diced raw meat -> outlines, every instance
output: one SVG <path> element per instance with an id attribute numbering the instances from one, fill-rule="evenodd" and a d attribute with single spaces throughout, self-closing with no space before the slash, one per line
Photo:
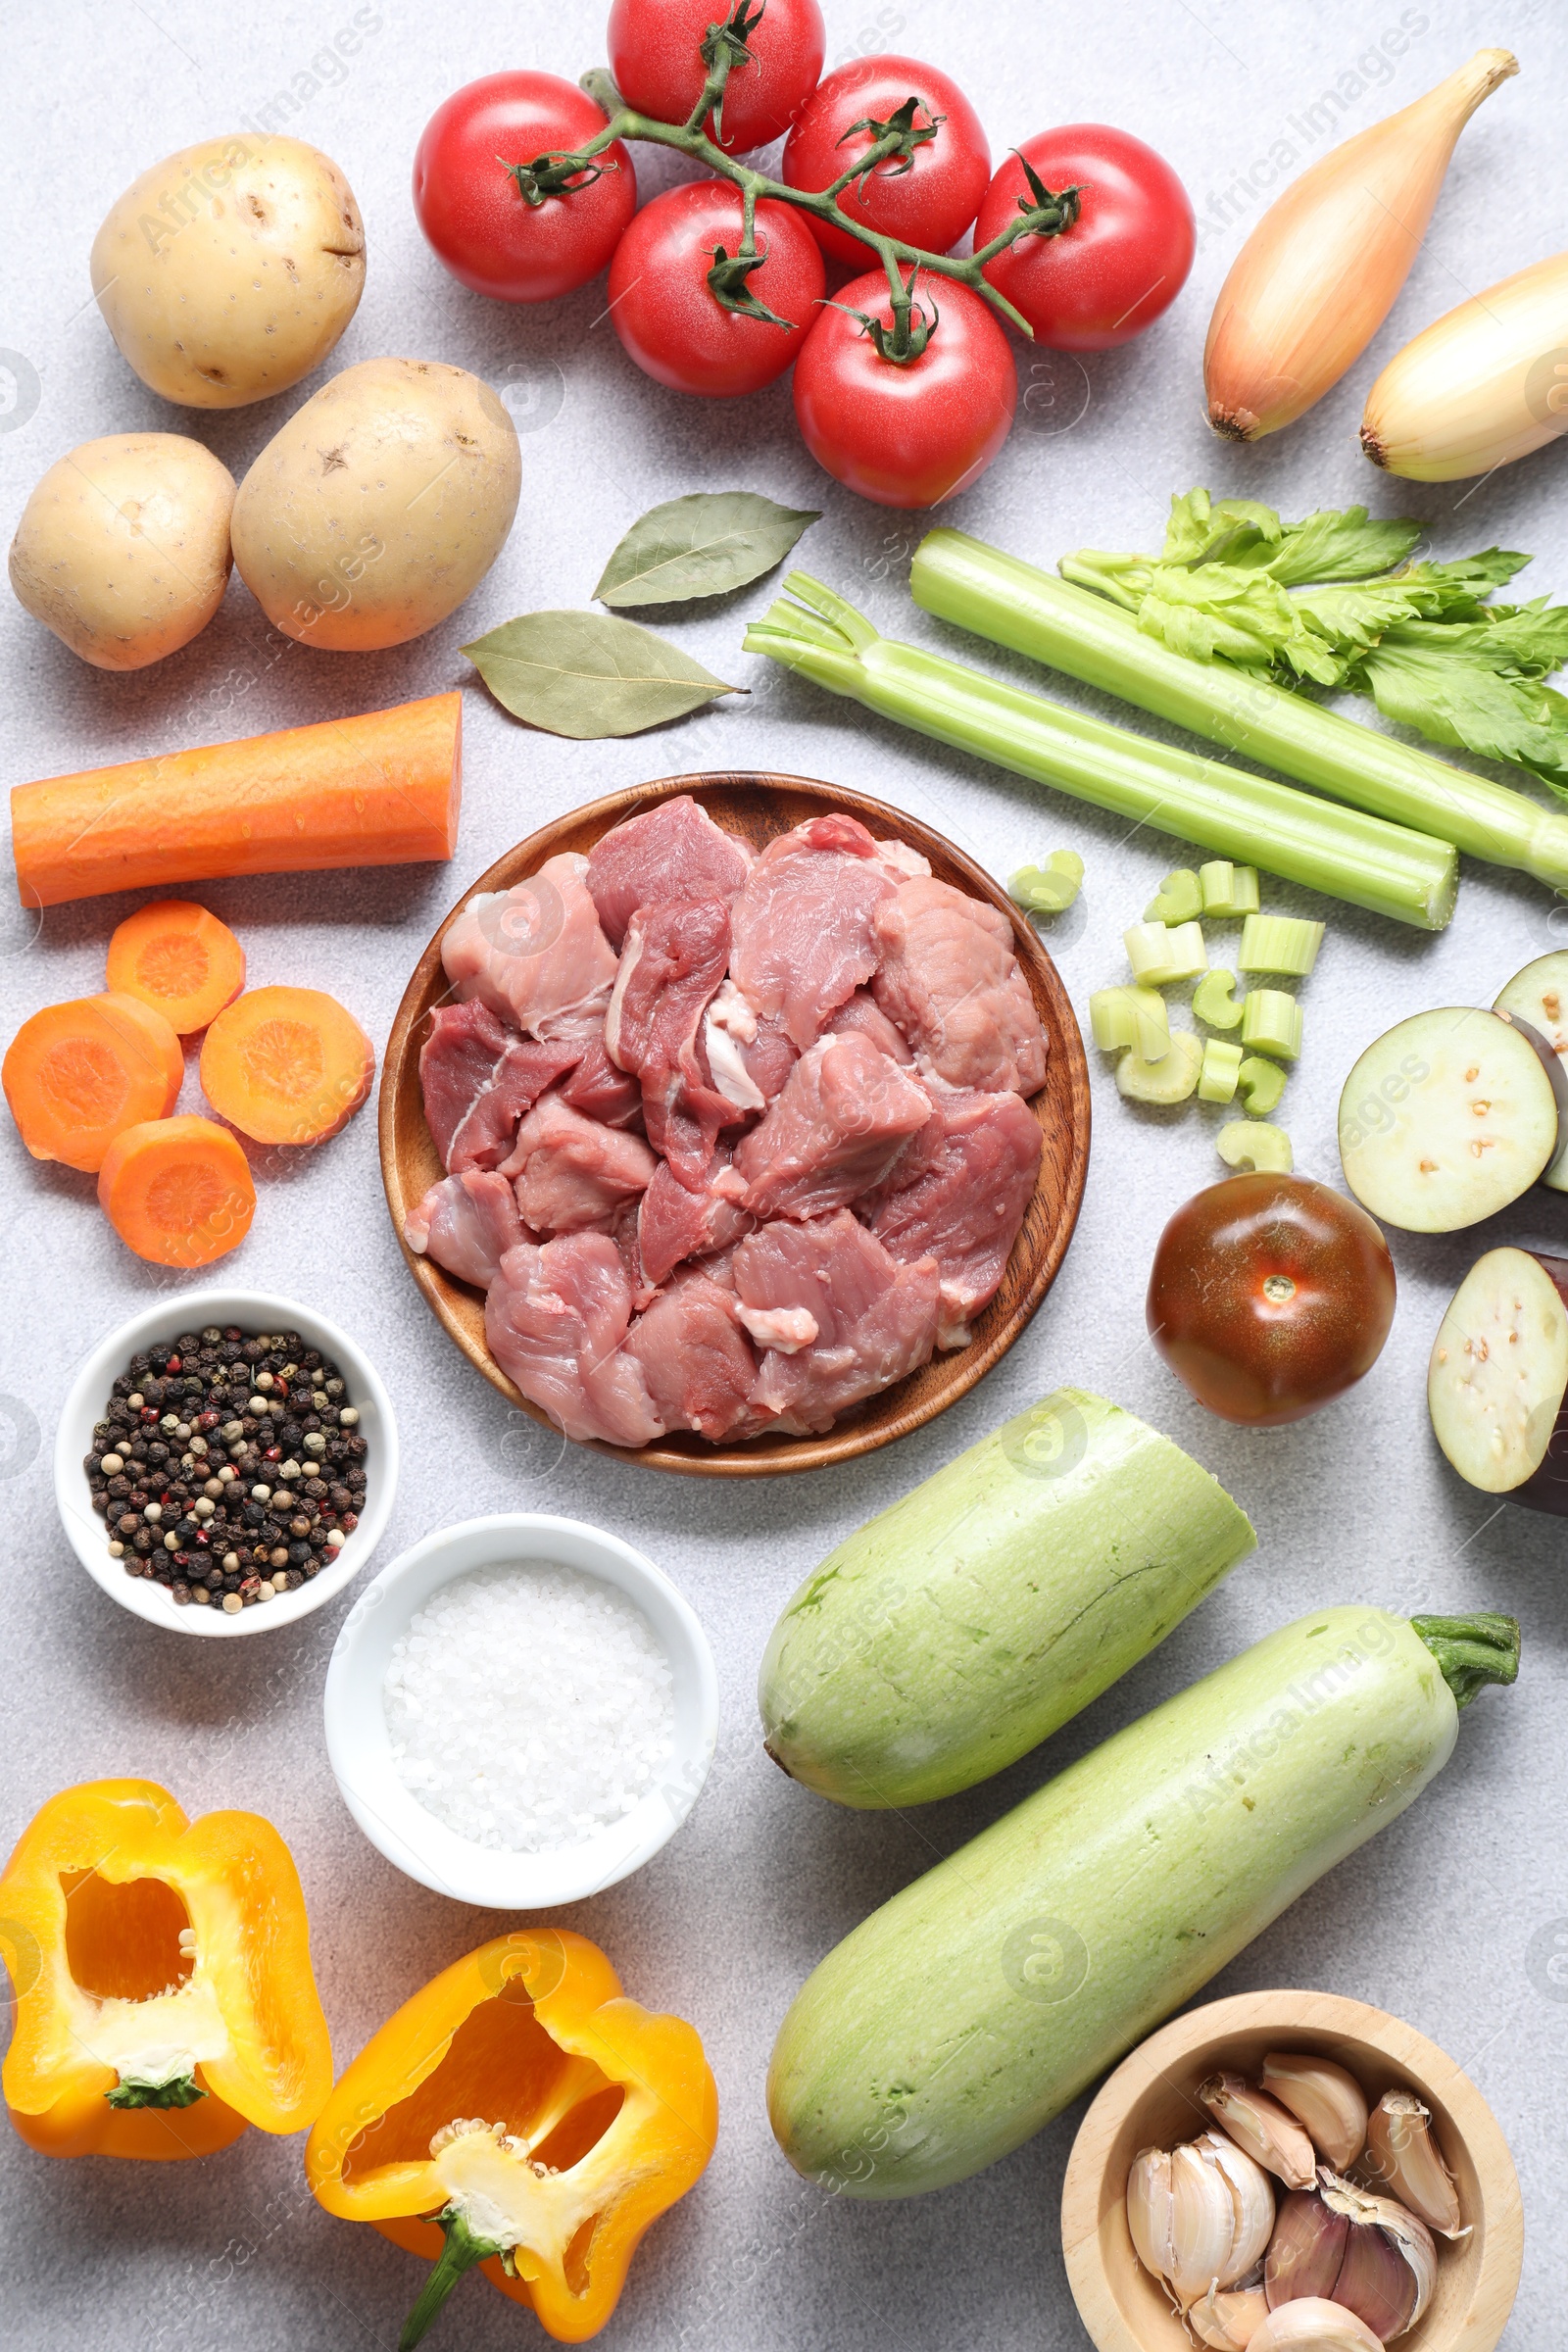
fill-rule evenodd
<path id="1" fill-rule="evenodd" d="M 740 1056 L 747 1076 L 766 1102 L 771 1102 L 782 1090 L 799 1057 L 799 1051 L 786 1032 L 781 1016 L 758 1016 L 755 1039 L 740 1046 Z"/>
<path id="2" fill-rule="evenodd" d="M 759 1363 L 743 1329 L 734 1294 L 697 1273 L 663 1292 L 632 1326 L 623 1350 L 640 1362 L 654 1408 L 668 1429 L 694 1429 L 712 1442 L 755 1435 L 770 1417 L 751 1404 Z"/>
<path id="3" fill-rule="evenodd" d="M 880 954 L 876 924 L 878 913 L 896 905 L 896 888 L 876 862 L 877 844 L 853 817 L 815 818 L 771 842 L 753 869 L 732 910 L 734 941 L 729 973 L 760 1016 L 777 1018 L 800 1052 L 812 1044 L 833 1011 L 875 971 Z"/>
<path id="4" fill-rule="evenodd" d="M 710 895 L 641 906 L 630 920 L 606 1022 L 606 1046 L 612 1061 L 639 1076 L 647 1134 L 680 1182 L 696 1190 L 704 1181 L 720 1128 L 741 1115 L 708 1081 L 699 1057 L 698 1041 L 707 1005 L 723 978 L 730 946 L 730 910 L 725 899 Z"/>
<path id="5" fill-rule="evenodd" d="M 719 1154 L 710 1168 L 707 1183 L 697 1192 L 680 1185 L 666 1163 L 660 1164 L 642 1197 L 638 1220 L 639 1258 L 644 1282 L 657 1289 L 679 1263 L 725 1247 L 752 1229 L 756 1219 L 735 1196 L 744 1194 L 744 1184 L 736 1175 L 727 1157 Z"/>
<path id="6" fill-rule="evenodd" d="M 885 1179 L 905 1143 L 931 1119 L 931 1101 L 917 1082 L 860 1033 L 825 1035 L 804 1054 L 762 1121 L 739 1142 L 735 1169 L 747 1184 L 746 1204 L 760 1218 L 786 1213 L 803 1218 L 825 1215 Z"/>
<path id="7" fill-rule="evenodd" d="M 520 1391 L 571 1438 L 637 1447 L 665 1433 L 638 1361 L 620 1350 L 631 1317 L 631 1293 L 615 1245 L 603 1234 L 576 1234 L 536 1247 L 524 1241 L 507 1252 L 486 1297 L 485 1335 L 492 1355 Z"/>
<path id="8" fill-rule="evenodd" d="M 597 844 L 588 860 L 586 883 L 607 937 L 618 951 L 635 910 L 673 899 L 712 894 L 729 900 L 743 887 L 754 858 L 749 843 L 719 827 L 689 795 L 679 795 L 612 829 Z"/>
<path id="9" fill-rule="evenodd" d="M 404 1238 L 416 1254 L 426 1254 L 449 1273 L 483 1290 L 492 1282 L 504 1253 L 525 1238 L 511 1182 L 500 1174 L 475 1171 L 449 1175 L 430 1188 L 405 1219 Z"/>
<path id="10" fill-rule="evenodd" d="M 642 1121 L 642 1091 L 636 1077 L 618 1069 L 610 1058 L 601 1034 L 590 1045 L 561 1092 L 564 1101 L 582 1113 L 612 1127 L 624 1127 Z"/>
<path id="11" fill-rule="evenodd" d="M 516 1203 L 523 1222 L 536 1233 L 562 1234 L 596 1230 L 608 1234 L 622 1203 L 643 1194 L 660 1164 L 643 1139 L 585 1117 L 553 1092 L 541 1098 L 519 1128 L 514 1149 L 501 1172 L 515 1179 Z"/>
<path id="12" fill-rule="evenodd" d="M 911 1140 L 877 1195 L 859 1203 L 859 1212 L 893 1256 L 906 1263 L 934 1255 L 940 1271 L 942 1308 L 937 1345 L 946 1348 L 967 1344 L 970 1320 L 994 1296 L 1037 1184 L 1043 1139 L 1037 1119 L 1016 1093 L 956 1090 L 932 1084 L 933 1114 L 927 1126 Z"/>
<path id="13" fill-rule="evenodd" d="M 461 998 L 475 998 L 536 1038 L 558 1033 L 573 1014 L 604 1007 L 615 975 L 615 953 L 603 931 L 584 881 L 588 860 L 579 855 L 564 853 L 549 858 L 536 875 L 506 892 L 479 894 L 468 902 L 447 931 L 441 954 L 447 975 Z"/>
<path id="14" fill-rule="evenodd" d="M 903 1034 L 879 1007 L 871 991 L 863 987 L 857 990 L 826 1025 L 829 1030 L 840 1035 L 857 1030 L 898 1063 L 906 1066 L 913 1062 L 913 1054 Z"/>
<path id="15" fill-rule="evenodd" d="M 488 1006 L 475 1001 L 438 1006 L 431 1016 L 431 1032 L 420 1052 L 419 1070 L 427 1123 L 448 1173 L 494 1168 L 511 1151 L 519 1119 L 543 1091 L 576 1060 L 580 1048 L 569 1042 L 535 1043 L 496 1017 Z"/>
<path id="16" fill-rule="evenodd" d="M 848 1406 L 879 1392 L 929 1359 L 936 1338 L 940 1282 L 934 1258 L 902 1265 L 847 1209 L 831 1217 L 808 1224 L 777 1221 L 742 1241 L 734 1250 L 733 1271 L 742 1309 L 806 1309 L 817 1324 L 817 1340 L 794 1352 L 765 1351 L 755 1395 L 757 1405 L 776 1412 L 779 1427 L 798 1434 L 826 1430 Z"/>
<path id="17" fill-rule="evenodd" d="M 1009 1089 L 1030 1096 L 1045 1082 L 1046 1042 L 1030 991 L 1014 953 L 1011 926 L 1001 910 L 932 877 L 907 880 L 877 911 L 876 930 L 880 960 L 872 985 L 877 1004 L 910 1041 L 919 1061 L 951 1084 L 992 1091 Z"/>

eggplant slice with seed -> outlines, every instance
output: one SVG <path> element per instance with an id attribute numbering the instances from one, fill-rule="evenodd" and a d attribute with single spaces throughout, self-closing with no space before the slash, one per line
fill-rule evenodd
<path id="1" fill-rule="evenodd" d="M 1568 1514 L 1568 1260 L 1501 1247 L 1480 1257 L 1450 1302 L 1439 1329 L 1429 1368 L 1428 1402 L 1434 1432 L 1448 1462 L 1471 1486 L 1551 1513 Z"/>
<path id="2" fill-rule="evenodd" d="M 1337 1116 L 1342 1163 L 1350 1191 L 1373 1214 L 1405 1231 L 1446 1232 L 1472 1225 L 1507 1206 L 1532 1187 L 1556 1155 L 1560 1129 L 1556 1085 L 1545 1064 L 1555 1059 L 1515 1021 L 1484 1008 L 1448 1007 L 1410 1017 L 1384 1034 L 1361 1055 L 1346 1082 Z"/>

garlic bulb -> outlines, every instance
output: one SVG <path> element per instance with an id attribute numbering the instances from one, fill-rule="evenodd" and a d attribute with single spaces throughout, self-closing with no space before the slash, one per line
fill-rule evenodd
<path id="1" fill-rule="evenodd" d="M 1360 2189 L 1322 2166 L 1316 2189 L 1295 2192 L 1285 2200 L 1267 2252 L 1264 2289 L 1272 2312 L 1298 2300 L 1332 2300 L 1352 2312 L 1383 2343 L 1402 2333 L 1423 2317 L 1436 2284 L 1436 2249 L 1425 2224 L 1394 2200 Z"/>
<path id="2" fill-rule="evenodd" d="M 1316 2180 L 1318 2159 L 1309 2136 L 1294 2116 L 1273 2097 L 1248 2083 L 1240 2074 L 1217 2072 L 1200 2085 L 1198 2099 L 1253 2159 L 1296 2190 L 1309 2187 Z"/>
<path id="3" fill-rule="evenodd" d="M 1367 2140 L 1368 2104 L 1358 2082 L 1342 2067 L 1315 2055 L 1270 2053 L 1264 2058 L 1260 2072 L 1261 2087 L 1284 2105 L 1307 2132 L 1318 2155 L 1338 2172 L 1346 2172 L 1359 2157 Z"/>
<path id="4" fill-rule="evenodd" d="M 1568 252 L 1536 263 L 1446 314 L 1405 346 L 1384 368 L 1368 395 L 1359 436 L 1372 463 L 1403 478 L 1442 481 L 1483 474 L 1533 452 L 1568 429 Z"/>
<path id="5" fill-rule="evenodd" d="M 1213 2352 L 1246 2352 L 1268 2315 L 1267 2299 L 1260 2285 L 1221 2291 L 1215 2284 L 1186 2315 L 1191 2331 L 1202 2345 L 1213 2348 Z"/>
<path id="6" fill-rule="evenodd" d="M 1276 2307 L 1250 2337 L 1248 2352 L 1384 2352 L 1378 2336 L 1353 2313 L 1331 2301 L 1312 2297 Z"/>
<path id="7" fill-rule="evenodd" d="M 1518 67 L 1509 51 L 1489 48 L 1416 102 L 1339 145 L 1289 186 L 1252 230 L 1225 280 L 1211 320 L 1203 359 L 1209 424 L 1225 437 L 1252 441 L 1294 420 L 1334 385 L 1376 334 L 1420 249 L 1456 139 L 1475 108 Z"/>
<path id="8" fill-rule="evenodd" d="M 1274 2196 L 1266 2174 L 1243 2151 L 1217 2133 L 1210 2132 L 1168 2153 L 1152 2148 L 1141 2151 L 1130 2170 L 1126 2197 L 1129 2231 L 1143 2267 L 1163 2279 L 1176 2302 L 1185 2309 L 1215 2285 L 1225 2287 L 1246 2276 L 1262 2256 L 1274 2226 Z"/>
<path id="9" fill-rule="evenodd" d="M 1368 2132 L 1369 2169 L 1403 2205 L 1434 2230 L 1453 2240 L 1465 2236 L 1456 2187 L 1434 2135 L 1430 2111 L 1412 2093 L 1390 2091 L 1380 2100 L 1370 2119 Z"/>

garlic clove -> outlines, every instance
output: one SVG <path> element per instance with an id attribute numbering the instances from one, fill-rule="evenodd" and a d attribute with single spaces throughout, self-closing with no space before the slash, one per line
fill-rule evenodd
<path id="1" fill-rule="evenodd" d="M 1386 2233 L 1376 2228 L 1351 2228 L 1333 2296 L 1357 2314 L 1384 2343 L 1402 2333 L 1412 2322 L 1418 2289 L 1415 2275 L 1399 2249 Z"/>
<path id="2" fill-rule="evenodd" d="M 1165 2274 L 1170 2289 L 1184 2309 L 1203 2293 L 1220 2274 L 1229 2275 L 1236 2222 L 1234 2198 L 1227 2178 L 1200 2146 L 1189 2144 L 1177 2148 L 1170 2157 L 1173 2198 L 1172 2264 Z"/>
<path id="3" fill-rule="evenodd" d="M 1242 2148 L 1293 2189 L 1308 2189 L 1317 2177 L 1317 2157 L 1308 2134 L 1290 2112 L 1266 2092 L 1250 2084 L 1239 2074 L 1218 2072 L 1199 2086 L 1198 2098 Z"/>
<path id="4" fill-rule="evenodd" d="M 1368 2104 L 1358 2082 L 1342 2067 L 1315 2055 L 1271 2053 L 1262 2060 L 1261 2087 L 1283 2104 L 1307 2132 L 1320 2158 L 1344 2173 L 1362 2153 L 1368 2131 Z"/>
<path id="5" fill-rule="evenodd" d="M 1250 2155 L 1221 2132 L 1208 2132 L 1195 2145 L 1204 2159 L 1220 2173 L 1230 2191 L 1233 2209 L 1232 2240 L 1228 2259 L 1216 2274 L 1215 2281 L 1222 2289 L 1245 2278 L 1259 2263 L 1270 2240 L 1275 2221 L 1275 2196 L 1269 2175 Z"/>
<path id="6" fill-rule="evenodd" d="M 1166 2278 L 1174 2262 L 1174 2209 L 1170 2155 L 1153 2147 L 1141 2151 L 1130 2168 L 1126 2195 L 1129 2231 L 1139 2259 L 1145 2269 L 1157 2277 Z"/>
<path id="7" fill-rule="evenodd" d="M 1321 2195 L 1315 2190 L 1294 2192 L 1284 2200 L 1268 2249 L 1265 2270 L 1266 2296 L 1271 2308 L 1282 2307 L 1295 2299 L 1326 2299 L 1332 2295 L 1341 2269 L 1351 2223 L 1347 2215 L 1330 2210 Z"/>
<path id="8" fill-rule="evenodd" d="M 1430 2228 L 1454 2240 L 1470 2234 L 1461 2224 L 1461 2211 L 1456 2187 L 1433 2130 L 1430 2112 L 1418 2098 L 1407 2092 L 1390 2091 L 1379 2101 L 1369 2120 L 1367 2149 L 1371 2170 L 1392 2194 Z"/>
<path id="9" fill-rule="evenodd" d="M 1268 2316 L 1266 2297 L 1260 2288 L 1221 2290 L 1216 2283 L 1187 2314 L 1188 2323 L 1199 2342 L 1219 2352 L 1248 2352 L 1259 2327 Z"/>
<path id="10" fill-rule="evenodd" d="M 1368 2302 L 1363 2312 L 1369 2326 L 1379 2326 L 1372 2302 L 1377 2278 L 1388 2275 L 1363 2264 L 1357 2249 L 1360 2237 L 1381 2237 L 1406 2267 L 1414 2285 L 1409 2307 L 1398 2323 L 1380 2329 L 1386 2339 L 1414 2326 L 1424 2314 L 1435 2290 L 1437 2271 L 1436 2245 L 1425 2224 L 1394 2199 L 1360 2188 L 1324 2168 L 1320 2172 L 1320 2192 L 1326 2208 L 1348 2218 L 1351 2230 L 1335 2296 L 1350 2303 L 1353 2287 L 1366 2276 Z"/>
<path id="11" fill-rule="evenodd" d="M 1381 2341 L 1356 2314 L 1327 2299 L 1310 2298 L 1289 2302 L 1273 2309 L 1250 2338 L 1248 2352 L 1385 2352 Z"/>

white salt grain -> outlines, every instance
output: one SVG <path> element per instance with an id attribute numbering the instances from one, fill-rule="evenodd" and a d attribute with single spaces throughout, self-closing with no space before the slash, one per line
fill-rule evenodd
<path id="1" fill-rule="evenodd" d="M 673 1687 L 667 1658 L 644 1614 L 620 1592 L 581 1571 L 520 1562 L 467 1575 L 442 1588 L 416 1612 L 393 1649 L 383 1687 L 383 1706 L 397 1773 L 421 1805 L 460 1836 L 490 1849 L 541 1853 L 573 1846 L 634 1810 L 673 1752 Z"/>

